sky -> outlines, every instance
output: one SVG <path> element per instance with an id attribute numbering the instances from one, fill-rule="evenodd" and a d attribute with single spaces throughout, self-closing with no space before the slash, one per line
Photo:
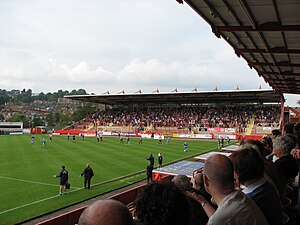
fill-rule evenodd
<path id="1" fill-rule="evenodd" d="M 254 69 L 250 69 L 245 60 L 236 56 L 233 49 L 223 40 L 218 38 L 212 33 L 209 25 L 194 11 L 186 4 L 178 4 L 176 0 L 36 0 L 0 0 L 0 89 L 31 89 L 34 93 L 84 89 L 89 93 L 101 94 L 109 91 L 112 95 L 122 91 L 129 94 L 140 90 L 144 93 L 150 93 L 157 89 L 161 92 L 170 92 L 176 88 L 180 92 L 189 92 L 195 88 L 199 91 L 211 91 L 216 87 L 220 90 L 234 90 L 238 86 L 240 90 L 261 89 L 270 89 L 270 86 L 259 77 Z M 296 101 L 300 100 L 300 95 L 285 95 L 287 105 L 299 106 Z"/>

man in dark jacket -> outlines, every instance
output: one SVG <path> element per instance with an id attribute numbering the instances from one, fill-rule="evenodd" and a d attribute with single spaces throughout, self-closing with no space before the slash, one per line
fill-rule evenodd
<path id="1" fill-rule="evenodd" d="M 81 174 L 82 177 L 84 174 L 84 188 L 90 189 L 90 185 L 91 179 L 94 175 L 94 173 L 92 169 L 88 163 L 86 167 L 84 170 Z"/>
<path id="2" fill-rule="evenodd" d="M 150 163 L 146 168 L 147 182 L 148 184 L 152 183 L 152 177 L 153 165 Z"/>
<path id="3" fill-rule="evenodd" d="M 60 179 L 60 190 L 59 194 L 62 195 L 62 193 L 66 194 L 66 185 L 68 181 L 68 171 L 66 170 L 64 165 L 63 165 L 61 170 L 58 175 L 54 175 L 53 177 L 59 177 Z"/>
<path id="4" fill-rule="evenodd" d="M 148 159 L 147 157 L 146 159 L 149 160 L 150 164 L 150 166 L 151 164 L 153 168 L 154 164 L 154 157 L 151 153 Z"/>

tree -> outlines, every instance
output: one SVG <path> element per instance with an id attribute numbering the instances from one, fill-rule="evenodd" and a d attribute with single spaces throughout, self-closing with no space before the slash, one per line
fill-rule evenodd
<path id="1" fill-rule="evenodd" d="M 6 90 L 4 90 L 0 89 L 0 105 L 4 105 L 6 103 L 10 102 L 11 99 L 8 94 Z"/>
<path id="2" fill-rule="evenodd" d="M 97 111 L 96 107 L 91 103 L 85 103 L 81 106 L 79 106 L 77 110 L 73 113 L 72 117 L 74 121 L 78 121 L 89 116 Z"/>
<path id="3" fill-rule="evenodd" d="M 45 124 L 43 120 L 39 117 L 34 117 L 32 121 L 32 123 L 36 126 L 44 126 Z"/>
<path id="4" fill-rule="evenodd" d="M 23 122 L 23 127 L 28 128 L 29 126 L 29 119 L 24 115 L 18 114 L 14 114 L 16 115 L 10 116 L 12 117 L 8 119 L 8 122 Z"/>
<path id="5" fill-rule="evenodd" d="M 49 113 L 46 117 L 45 119 L 48 124 L 49 127 L 54 127 L 55 125 L 54 117 L 53 113 Z"/>
<path id="6" fill-rule="evenodd" d="M 33 101 L 32 95 L 32 91 L 33 90 L 29 89 L 26 91 L 24 88 L 21 92 L 21 94 L 17 95 L 13 100 L 13 102 L 18 103 L 29 103 Z"/>

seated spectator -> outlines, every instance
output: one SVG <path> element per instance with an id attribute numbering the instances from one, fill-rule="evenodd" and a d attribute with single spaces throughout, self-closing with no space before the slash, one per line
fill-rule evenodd
<path id="1" fill-rule="evenodd" d="M 271 131 L 271 136 L 272 142 L 279 136 L 281 135 L 281 131 L 277 129 L 275 129 Z M 272 148 L 273 150 L 273 145 Z"/>
<path id="2" fill-rule="evenodd" d="M 240 150 L 233 153 L 229 156 L 233 163 L 234 170 L 237 175 L 239 182 L 246 187 L 243 191 L 247 196 L 251 197 L 264 214 L 269 224 L 276 225 L 282 225 L 282 214 L 280 198 L 278 192 L 273 184 L 267 181 L 267 180 L 264 176 L 264 162 L 262 158 L 254 147 L 254 145 L 247 144 L 242 146 Z"/>
<path id="3" fill-rule="evenodd" d="M 191 209 L 191 224 L 196 225 L 206 225 L 208 219 L 207 215 L 203 209 L 200 203 L 192 198 L 191 197 L 187 197 L 187 199 L 190 205 Z M 172 180 L 172 181 L 184 194 L 188 194 L 186 193 L 189 192 L 193 191 L 192 184 L 189 179 L 186 175 L 176 175 Z"/>
<path id="4" fill-rule="evenodd" d="M 258 225 L 267 225 L 268 223 L 265 217 L 261 211 L 255 203 L 241 191 L 235 190 L 234 185 L 234 178 L 233 165 L 230 159 L 226 156 L 219 154 L 211 156 L 206 160 L 204 167 L 204 182 L 205 188 L 211 195 L 214 199 L 217 205 L 218 205 L 218 209 L 209 217 L 208 225 L 222 225 L 226 224 L 235 225 L 245 224 Z M 207 204 L 203 203 L 201 198 L 195 192 L 190 195 L 200 202 L 205 210 Z"/>
<path id="5" fill-rule="evenodd" d="M 291 153 L 293 157 L 297 160 L 299 174 L 298 172 L 298 194 L 297 199 L 298 197 L 297 207 L 299 215 L 300 215 L 300 122 L 297 122 L 294 126 L 294 134 L 296 138 L 296 145 L 295 149 L 293 149 Z"/>
<path id="6" fill-rule="evenodd" d="M 281 168 L 283 173 L 286 180 L 287 185 L 289 181 L 294 180 L 298 173 L 298 168 L 296 160 L 290 153 L 295 146 L 295 143 L 293 139 L 288 135 L 284 135 L 276 138 L 273 142 L 273 153 L 278 159 L 274 162 Z"/>
<path id="7" fill-rule="evenodd" d="M 136 225 L 190 225 L 191 211 L 190 206 L 185 195 L 171 182 L 165 183 L 159 183 L 155 182 L 145 187 L 145 188 L 142 192 L 138 194 L 137 198 L 134 204 L 135 206 L 135 219 Z"/>
<path id="8" fill-rule="evenodd" d="M 281 131 L 277 129 L 275 129 L 271 131 L 272 135 L 272 139 L 274 139 L 279 136 L 281 135 Z"/>
<path id="9" fill-rule="evenodd" d="M 279 194 L 280 198 L 283 196 L 285 185 L 286 180 L 280 167 L 271 160 L 262 157 L 264 152 L 264 147 L 262 143 L 260 141 L 256 140 L 249 139 L 243 144 L 250 144 L 256 146 L 258 151 L 260 154 L 260 155 L 264 162 L 265 172 L 264 176 L 270 183 L 274 184 Z"/>
<path id="10" fill-rule="evenodd" d="M 114 200 L 110 200 L 106 199 L 107 200 L 99 200 L 93 203 L 84 210 L 79 219 L 78 225 L 134 225 L 134 222 L 132 217 L 129 211 L 126 206 L 122 203 L 118 201 Z"/>
<path id="11" fill-rule="evenodd" d="M 261 142 L 263 146 L 263 150 L 262 154 L 263 152 L 262 156 L 265 157 L 271 154 L 272 153 L 272 149 L 273 148 L 269 147 L 273 145 L 269 143 L 272 143 L 272 141 L 270 137 L 263 137 L 260 142 Z"/>
<path id="12" fill-rule="evenodd" d="M 211 200 L 211 196 L 205 189 L 204 185 L 203 176 L 202 172 L 197 172 L 194 177 L 194 186 L 193 184 L 194 190 L 195 192 L 203 196 L 206 200 L 207 201 L 211 203 L 212 203 Z"/>

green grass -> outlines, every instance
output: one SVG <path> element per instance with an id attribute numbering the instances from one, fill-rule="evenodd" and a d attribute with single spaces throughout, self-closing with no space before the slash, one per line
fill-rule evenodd
<path id="1" fill-rule="evenodd" d="M 198 141 L 200 140 L 189 141 L 189 152 L 183 152 L 183 140 L 172 140 L 170 145 L 163 144 L 159 146 L 157 140 L 144 139 L 142 145 L 138 145 L 138 139 L 131 138 L 131 145 L 120 144 L 118 138 L 108 137 L 104 137 L 102 142 L 97 142 L 95 138 L 87 138 L 83 141 L 77 138 L 77 143 L 73 143 L 64 136 L 54 136 L 52 144 L 49 142 L 48 135 L 46 148 L 42 148 L 42 135 L 35 135 L 35 144 L 31 144 L 31 135 L 0 135 L 0 203 L 0 224 L 13 224 L 47 213 L 101 194 L 117 188 L 122 187 L 139 180 L 145 179 L 145 173 L 126 179 L 121 179 L 114 182 L 104 183 L 106 181 L 140 171 L 145 170 L 148 163 L 146 159 L 151 152 L 155 157 L 155 165 L 157 165 L 157 153 L 162 152 L 164 156 L 164 164 L 180 159 L 195 155 L 212 149 L 216 147 L 216 141 Z M 61 165 L 65 165 L 69 173 L 69 180 L 71 184 L 71 190 L 66 196 L 58 196 L 59 186 L 59 179 L 52 177 L 59 172 Z M 95 174 L 91 184 L 100 184 L 93 187 L 89 190 L 82 189 L 83 183 L 83 179 L 80 174 L 87 163 L 91 164 Z"/>

